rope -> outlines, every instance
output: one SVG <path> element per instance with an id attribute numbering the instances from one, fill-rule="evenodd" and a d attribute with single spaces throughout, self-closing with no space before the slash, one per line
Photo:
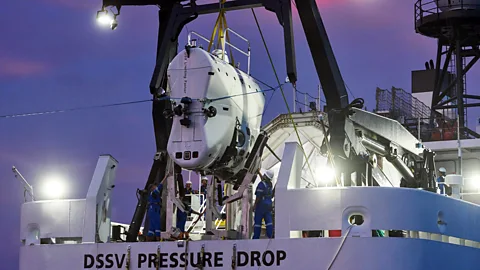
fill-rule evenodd
<path id="1" fill-rule="evenodd" d="M 347 231 L 344 236 L 339 247 L 334 256 L 327 270 L 330 270 L 339 254 L 345 242 L 345 241 L 348 236 L 350 232 L 352 227 L 357 225 L 350 225 L 347 229 Z"/>
<path id="2" fill-rule="evenodd" d="M 33 116 L 58 113 L 75 111 L 82 110 L 90 109 L 103 108 L 135 104 L 142 103 L 150 101 L 152 101 L 152 99 L 145 99 L 147 100 L 142 100 L 126 102 L 109 104 L 92 106 L 81 107 L 66 109 L 55 110 L 39 112 L 25 113 L 18 114 L 0 115 L 0 118 L 11 118 L 18 117 Z"/>
<path id="3" fill-rule="evenodd" d="M 315 99 L 318 97 L 315 97 L 310 94 L 306 92 L 303 92 L 299 90 L 295 89 L 297 93 L 299 93 L 303 95 L 306 95 L 313 99 Z"/>
<path id="4" fill-rule="evenodd" d="M 154 99 L 145 99 L 141 100 L 125 102 L 91 106 L 79 107 L 66 109 L 62 109 L 47 111 L 26 113 L 14 114 L 0 115 L 0 119 L 3 118 L 10 118 L 32 116 L 36 116 L 40 115 L 60 113 L 67 112 L 85 110 L 92 109 L 113 107 L 127 105 L 138 104 L 153 101 Z M 258 94 L 267 92 L 274 91 L 281 86 L 276 86 L 278 87 L 257 91 L 259 92 L 251 92 L 234 95 L 225 96 L 220 98 L 208 99 L 208 101 L 215 101 L 247 95 L 252 94 Z M 159 101 L 164 100 L 182 100 L 179 98 L 164 96 L 166 97 L 156 98 L 155 100 Z M 191 99 L 194 100 L 201 101 L 205 99 Z"/>
<path id="5" fill-rule="evenodd" d="M 271 65 L 273 70 L 283 98 L 288 111 L 288 113 L 293 124 L 293 127 L 297 136 L 297 138 L 304 156 L 310 172 L 313 178 L 315 177 L 312 170 L 306 154 L 298 131 L 291 112 L 284 92 L 277 73 L 271 56 L 262 31 L 255 13 L 254 9 L 252 8 L 251 10 L 254 17 L 255 21 L 263 42 L 265 48 Z M 292 83 L 293 86 L 296 92 L 296 88 L 294 83 Z"/>

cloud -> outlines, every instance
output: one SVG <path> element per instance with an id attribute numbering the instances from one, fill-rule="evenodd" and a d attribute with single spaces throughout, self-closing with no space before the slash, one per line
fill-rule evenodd
<path id="1" fill-rule="evenodd" d="M 0 76 L 11 77 L 28 76 L 44 74 L 50 70 L 51 66 L 47 63 L 29 60 L 9 57 L 0 57 Z"/>

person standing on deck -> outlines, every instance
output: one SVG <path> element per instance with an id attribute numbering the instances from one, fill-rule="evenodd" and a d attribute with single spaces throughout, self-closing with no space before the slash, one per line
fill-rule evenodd
<path id="1" fill-rule="evenodd" d="M 255 193 L 256 197 L 254 205 L 254 232 L 253 239 L 259 239 L 261 231 L 262 220 L 265 220 L 266 228 L 266 233 L 268 238 L 273 238 L 273 227 L 272 212 L 273 208 L 272 205 L 273 189 L 272 180 L 274 176 L 274 172 L 268 169 L 262 176 L 259 169 L 258 173 L 262 180 L 257 186 Z"/>
<path id="2" fill-rule="evenodd" d="M 155 240 L 160 241 L 161 232 L 160 229 L 161 224 L 160 220 L 161 208 L 161 194 L 163 186 L 163 181 L 168 177 L 166 176 L 158 185 L 154 184 L 150 184 L 148 191 L 149 193 L 148 198 L 148 202 L 147 206 L 148 208 L 147 213 L 149 220 L 149 229 L 147 235 L 147 241 L 153 241 L 155 236 Z"/>
<path id="3" fill-rule="evenodd" d="M 440 194 L 445 195 L 445 183 L 446 169 L 444 167 L 440 167 L 442 168 L 439 168 L 439 172 L 440 176 L 437 179 L 437 183 L 440 190 Z"/>

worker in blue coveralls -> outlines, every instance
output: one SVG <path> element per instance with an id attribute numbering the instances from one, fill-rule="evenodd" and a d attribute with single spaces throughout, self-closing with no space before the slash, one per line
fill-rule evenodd
<path id="1" fill-rule="evenodd" d="M 262 220 L 265 220 L 266 228 L 266 232 L 268 239 L 273 237 L 272 202 L 273 193 L 272 180 L 274 176 L 274 172 L 268 169 L 262 176 L 259 169 L 258 173 L 261 178 L 261 182 L 257 186 L 255 193 L 256 197 L 255 202 L 253 207 L 254 211 L 254 232 L 253 239 L 259 239 L 261 231 Z"/>
<path id="2" fill-rule="evenodd" d="M 445 183 L 446 169 L 444 167 L 440 167 L 442 168 L 439 168 L 439 177 L 437 179 L 437 183 L 440 190 L 440 194 L 445 195 Z"/>
<path id="3" fill-rule="evenodd" d="M 160 228 L 161 222 L 160 224 L 161 197 L 161 193 L 163 186 L 163 181 L 167 178 L 165 177 L 160 184 L 156 185 L 157 184 L 151 184 L 148 189 L 149 193 L 148 198 L 148 209 L 147 213 L 149 218 L 149 227 L 147 237 L 147 241 L 153 241 L 153 237 L 155 236 L 155 240 L 160 241 Z"/>
<path id="4" fill-rule="evenodd" d="M 177 207 L 176 222 L 176 226 L 181 232 L 179 239 L 186 239 L 188 238 L 188 234 L 185 230 L 185 226 L 187 219 L 188 215 L 192 214 L 193 213 L 197 215 L 201 214 L 197 212 L 192 209 L 191 210 L 191 206 L 190 201 L 188 197 L 184 197 L 183 196 L 182 201 L 184 205 L 184 211 Z"/>

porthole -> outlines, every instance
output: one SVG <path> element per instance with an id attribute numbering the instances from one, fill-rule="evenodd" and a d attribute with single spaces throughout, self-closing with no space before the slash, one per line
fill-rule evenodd
<path id="1" fill-rule="evenodd" d="M 364 219 L 362 215 L 358 214 L 353 214 L 355 215 L 351 215 L 348 219 L 349 224 L 352 225 L 362 225 L 364 223 Z"/>

